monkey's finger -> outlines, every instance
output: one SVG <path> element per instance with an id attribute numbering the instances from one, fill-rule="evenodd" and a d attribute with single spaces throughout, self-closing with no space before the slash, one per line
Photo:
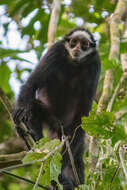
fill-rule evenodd
<path id="1" fill-rule="evenodd" d="M 22 109 L 17 109 L 14 114 L 13 119 L 15 123 L 19 123 L 20 121 L 20 119 L 19 118 L 23 111 L 23 107 Z"/>
<path id="2" fill-rule="evenodd" d="M 15 123 L 16 121 L 17 123 L 20 113 L 21 115 L 22 111 L 21 109 L 17 109 L 15 112 L 13 118 Z"/>
<path id="3" fill-rule="evenodd" d="M 23 110 L 18 117 L 19 121 L 24 121 L 25 120 L 25 116 L 26 114 Z"/>

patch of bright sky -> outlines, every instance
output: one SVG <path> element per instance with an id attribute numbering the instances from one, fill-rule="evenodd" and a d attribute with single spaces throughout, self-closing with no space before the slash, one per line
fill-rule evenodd
<path id="1" fill-rule="evenodd" d="M 64 3 L 68 6 L 71 4 L 72 0 L 64 0 Z"/>
<path id="2" fill-rule="evenodd" d="M 36 21 L 34 24 L 34 29 L 37 30 L 41 29 L 41 26 L 40 21 Z"/>
<path id="3" fill-rule="evenodd" d="M 101 15 L 102 15 L 103 19 L 104 18 L 110 14 L 106 11 L 103 11 Z"/>
<path id="4" fill-rule="evenodd" d="M 91 13 L 92 13 L 96 10 L 94 10 L 94 6 L 90 6 L 89 11 Z"/>
<path id="5" fill-rule="evenodd" d="M 82 18 L 76 17 L 78 18 L 75 18 L 76 25 L 79 26 L 83 26 L 84 22 Z"/>
<path id="6" fill-rule="evenodd" d="M 50 14 L 50 11 L 48 6 L 47 5 L 47 1 L 44 0 L 43 3 L 42 8 L 44 8 L 45 13 Z"/>

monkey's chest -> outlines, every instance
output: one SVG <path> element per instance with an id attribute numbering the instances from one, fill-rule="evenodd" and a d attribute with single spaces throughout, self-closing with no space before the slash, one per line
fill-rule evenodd
<path id="1" fill-rule="evenodd" d="M 62 108 L 72 105 L 70 106 L 76 105 L 80 102 L 78 101 L 82 101 L 83 96 L 84 92 L 86 97 L 87 91 L 87 81 L 85 81 L 85 78 L 80 76 L 61 76 L 57 77 L 59 76 L 55 77 L 49 82 L 48 83 L 46 87 L 46 91 L 50 102 L 52 103 L 50 104 L 55 104 L 55 106 L 59 106 L 64 107 Z"/>

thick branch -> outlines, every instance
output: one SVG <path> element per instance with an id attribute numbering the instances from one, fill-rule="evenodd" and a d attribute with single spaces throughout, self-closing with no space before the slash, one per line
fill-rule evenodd
<path id="1" fill-rule="evenodd" d="M 112 91 L 113 87 L 113 83 L 114 77 L 113 78 L 114 71 L 112 70 L 107 70 L 105 76 L 103 90 L 101 97 L 98 104 L 97 112 L 100 113 L 104 110 L 105 110 L 108 102 L 111 96 Z"/>
<path id="2" fill-rule="evenodd" d="M 16 137 L 9 139 L 9 140 L 4 142 L 0 144 L 0 154 L 6 154 L 17 153 L 25 150 L 25 147 L 23 141 L 22 142 L 21 138 Z"/>
<path id="3" fill-rule="evenodd" d="M 117 98 L 120 93 L 121 95 L 120 94 L 121 98 L 123 96 L 126 94 L 127 86 L 126 88 L 127 76 L 127 54 L 122 54 L 121 57 L 121 64 L 122 66 L 123 74 L 118 84 L 115 89 L 112 97 L 108 105 L 107 110 L 109 112 L 111 111 L 113 104 L 115 100 L 115 98 Z M 125 25 L 123 36 L 125 38 L 127 38 L 127 18 L 125 23 L 124 27 Z"/>
<path id="4" fill-rule="evenodd" d="M 112 17 L 111 20 L 110 27 L 111 41 L 111 45 L 109 58 L 112 59 L 118 59 L 119 55 L 120 43 L 120 37 L 119 24 L 121 23 L 122 19 L 122 18 L 124 15 L 127 9 L 127 0 L 119 0 L 116 7 L 115 12 L 114 12 Z"/>
<path id="5" fill-rule="evenodd" d="M 8 154 L 0 155 L 0 162 L 7 162 L 18 161 L 23 159 L 27 152 L 25 151 L 22 152 L 13 154 Z"/>
<path id="6" fill-rule="evenodd" d="M 61 6 L 61 0 L 54 0 L 53 3 L 53 7 L 50 19 L 48 31 L 48 48 L 53 44 L 56 34 L 57 25 L 58 23 L 59 17 Z"/>
<path id="7" fill-rule="evenodd" d="M 125 175 L 127 181 L 127 171 L 124 161 L 124 156 L 125 152 L 124 147 L 120 147 L 119 151 L 119 155 L 122 168 Z"/>

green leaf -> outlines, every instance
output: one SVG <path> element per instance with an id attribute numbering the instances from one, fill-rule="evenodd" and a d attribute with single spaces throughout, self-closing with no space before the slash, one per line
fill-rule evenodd
<path id="1" fill-rule="evenodd" d="M 46 138 L 41 138 L 38 143 L 37 142 L 34 146 L 34 149 L 37 148 L 39 149 L 45 145 L 45 143 L 49 142 L 51 140 L 49 138 L 45 137 Z"/>
<path id="2" fill-rule="evenodd" d="M 60 175 L 61 169 L 61 163 L 62 157 L 60 153 L 56 153 L 55 156 L 54 154 L 50 162 L 50 177 L 51 179 L 57 181 L 55 182 L 59 183 L 58 178 L 59 173 Z"/>
<path id="3" fill-rule="evenodd" d="M 113 113 L 107 112 L 102 112 L 102 113 L 98 115 L 99 114 L 96 114 L 95 110 L 91 112 L 89 117 L 83 117 L 82 122 L 82 126 L 85 131 L 91 135 L 97 137 L 99 137 L 107 139 L 111 137 L 113 129 L 113 123 L 115 118 Z"/>
<path id="4" fill-rule="evenodd" d="M 25 163 L 30 162 L 36 160 L 41 159 L 46 155 L 44 153 L 30 152 L 26 153 L 28 154 L 23 158 L 23 163 Z"/>
<path id="5" fill-rule="evenodd" d="M 40 182 L 41 182 L 42 185 L 46 186 L 51 184 L 50 173 L 50 159 L 47 159 L 44 163 L 43 170 Z"/>
<path id="6" fill-rule="evenodd" d="M 127 134 L 125 132 L 124 126 L 120 125 L 121 124 L 116 124 L 114 127 L 114 131 L 113 131 L 111 139 L 112 139 L 112 144 L 115 145 L 115 143 L 119 141 L 120 139 L 123 143 L 127 143 Z"/>
<path id="7" fill-rule="evenodd" d="M 9 81 L 11 73 L 10 68 L 9 70 L 8 66 L 4 65 L 1 65 L 0 68 L 0 86 L 3 90 L 5 93 L 9 93 L 11 90 L 9 83 Z"/>
<path id="8" fill-rule="evenodd" d="M 60 140 L 56 139 L 54 139 L 50 141 L 45 143 L 41 148 L 40 146 L 40 151 L 43 152 L 43 151 L 49 153 L 47 152 L 53 151 L 56 147 L 57 146 L 60 144 Z"/>
<path id="9" fill-rule="evenodd" d="M 127 39 L 126 41 L 122 41 L 120 44 L 120 52 L 121 54 L 126 53 L 127 53 Z"/>

